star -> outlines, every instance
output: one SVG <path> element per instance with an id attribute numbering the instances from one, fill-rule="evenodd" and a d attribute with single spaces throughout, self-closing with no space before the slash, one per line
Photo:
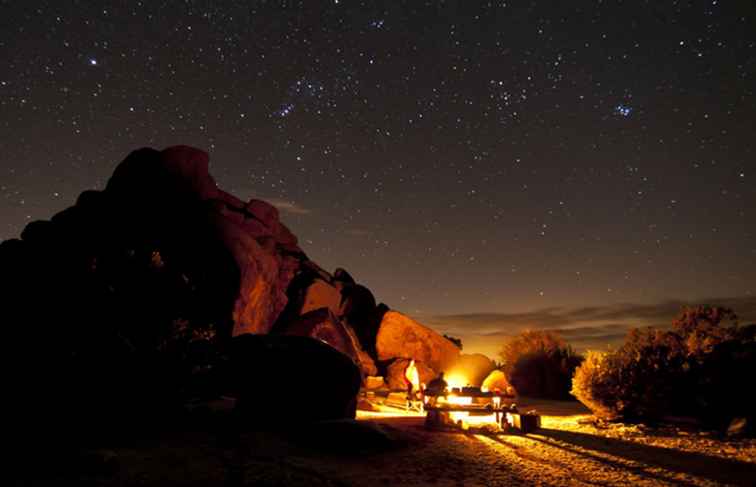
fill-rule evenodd
<path id="1" fill-rule="evenodd" d="M 626 118 L 627 118 L 632 114 L 633 110 L 633 108 L 627 105 L 621 104 L 619 104 L 615 106 L 614 113 L 619 116 Z"/>

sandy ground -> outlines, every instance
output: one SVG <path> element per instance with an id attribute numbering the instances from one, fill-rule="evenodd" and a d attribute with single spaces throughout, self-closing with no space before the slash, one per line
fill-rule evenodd
<path id="1" fill-rule="evenodd" d="M 536 434 L 516 435 L 429 431 L 423 428 L 423 416 L 393 412 L 360 412 L 358 422 L 340 422 L 309 427 L 286 433 L 240 432 L 235 428 L 223 431 L 174 434 L 151 443 L 96 451 L 88 465 L 73 467 L 66 462 L 49 465 L 50 471 L 32 473 L 17 481 L 15 485 L 194 486 L 207 485 L 240 486 L 295 485 L 308 486 L 486 486 L 529 485 L 560 486 L 578 485 L 623 486 L 670 485 L 756 485 L 756 440 L 728 440 L 711 435 L 670 428 L 649 429 L 637 426 L 614 425 L 605 429 L 582 423 L 589 415 L 578 403 L 543 402 L 525 401 L 520 409 L 537 408 L 543 415 L 543 429 Z"/>
<path id="2" fill-rule="evenodd" d="M 479 434 L 458 432 L 442 433 L 427 431 L 421 427 L 422 418 L 383 417 L 379 414 L 363 414 L 365 420 L 384 424 L 413 433 L 424 447 L 415 449 L 398 461 L 394 460 L 392 468 L 400 473 L 401 485 L 541 485 L 556 486 L 579 485 L 686 485 L 756 485 L 756 440 L 727 441 L 709 434 L 702 434 L 673 427 L 651 429 L 638 426 L 613 425 L 599 428 L 592 424 L 583 424 L 589 417 L 588 412 L 578 403 L 530 401 L 520 404 L 521 410 L 535 408 L 543 415 L 543 428 L 538 433 L 525 435 Z M 358 482 L 358 477 L 348 477 L 347 481 L 363 485 L 381 485 L 380 480 L 371 484 Z M 356 467 L 357 472 L 369 466 Z"/>

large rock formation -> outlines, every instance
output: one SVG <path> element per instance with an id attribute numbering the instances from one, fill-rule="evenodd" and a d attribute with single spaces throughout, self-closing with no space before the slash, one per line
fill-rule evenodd
<path id="1" fill-rule="evenodd" d="M 386 361 L 398 358 L 413 359 L 426 365 L 437 372 L 445 371 L 457 361 L 461 351 L 450 341 L 429 328 L 396 311 L 387 311 L 383 317 L 377 334 L 376 345 L 377 357 L 379 361 Z"/>
<path id="2" fill-rule="evenodd" d="M 137 237 L 158 239 L 161 234 L 170 240 L 188 236 L 182 231 L 174 231 L 170 228 L 172 218 L 186 216 L 188 228 L 194 223 L 189 218 L 206 220 L 213 229 L 205 229 L 205 233 L 220 241 L 233 258 L 239 275 L 238 287 L 231 317 L 234 324 L 233 334 L 268 332 L 287 302 L 286 289 L 306 257 L 297 245 L 297 239 L 279 220 L 278 210 L 266 202 L 254 199 L 246 203 L 219 189 L 208 170 L 208 155 L 202 151 L 179 145 L 160 152 L 149 149 L 142 149 L 131 154 L 117 167 L 103 194 L 106 205 L 118 210 L 128 218 Z M 143 223 L 149 218 L 148 211 L 154 211 L 155 226 L 147 229 Z M 187 201 L 194 203 L 194 208 L 181 208 L 180 204 Z M 181 242 L 191 249 L 192 242 Z M 168 213 L 173 209 L 181 215 Z M 168 227 L 161 231 L 159 224 Z M 205 256 L 194 256 L 201 261 Z"/>
<path id="3" fill-rule="evenodd" d="M 250 379 L 244 402 L 251 404 L 258 372 L 253 367 L 266 368 L 272 382 L 285 384 L 308 375 L 310 358 L 340 365 L 314 375 L 308 386 L 334 387 L 337 398 L 321 417 L 339 416 L 349 394 L 356 394 L 353 370 L 371 377 L 384 372 L 391 359 L 415 359 L 435 372 L 445 369 L 459 353 L 454 345 L 429 329 L 377 303 L 371 292 L 341 268 L 331 275 L 306 257 L 274 206 L 259 200 L 243 201 L 219 189 L 208 171 L 209 156 L 200 150 L 181 146 L 164 150 L 142 149 L 131 153 L 116 169 L 103 191 L 84 191 L 73 206 L 44 221 L 29 223 L 20 238 L 0 243 L 0 294 L 3 298 L 6 348 L 0 370 L 6 371 L 3 383 L 12 396 L 25 398 L 9 417 L 34 418 L 42 432 L 54 427 L 70 427 L 80 433 L 96 422 L 125 427 L 159 423 L 187 399 L 223 393 L 228 384 L 227 352 L 236 335 L 267 334 L 270 340 L 241 348 L 259 351 L 269 344 L 278 356 L 262 353 L 273 362 L 300 366 L 270 368 L 263 362 L 234 361 Z M 289 343 L 326 342 L 336 356 L 307 345 L 289 345 Z M 310 338 L 274 337 L 270 335 L 302 335 Z M 346 379 L 349 387 L 332 384 Z"/>

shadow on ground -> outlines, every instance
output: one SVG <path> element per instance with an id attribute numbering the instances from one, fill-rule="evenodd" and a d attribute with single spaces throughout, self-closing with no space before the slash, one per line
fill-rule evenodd
<path id="1" fill-rule="evenodd" d="M 549 439 L 542 440 L 531 435 L 527 437 L 560 448 L 569 448 L 549 440 L 580 447 L 572 452 L 590 457 L 597 461 L 616 467 L 618 463 L 590 452 L 596 452 L 642 464 L 706 479 L 721 483 L 740 483 L 744 479 L 756 479 L 756 464 L 716 457 L 694 452 L 690 452 L 600 436 L 568 431 L 549 429 L 540 429 L 538 434 Z M 646 471 L 645 476 L 638 467 L 638 473 L 646 477 L 657 478 Z"/>

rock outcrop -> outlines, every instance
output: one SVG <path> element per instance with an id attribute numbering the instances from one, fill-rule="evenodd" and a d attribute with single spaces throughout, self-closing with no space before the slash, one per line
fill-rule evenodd
<path id="1" fill-rule="evenodd" d="M 10 373 L 3 382 L 12 397 L 24 397 L 26 406 L 19 404 L 9 417 L 32 419 L 42 431 L 69 426 L 83 433 L 86 424 L 120 424 L 126 431 L 136 425 L 160 424 L 188 399 L 223 394 L 233 376 L 245 411 L 260 412 L 255 399 L 268 400 L 260 384 L 283 393 L 282 385 L 298 381 L 326 403 L 312 417 L 348 417 L 361 378 L 387 374 L 387 367 L 395 377 L 410 358 L 425 366 L 428 377 L 446 369 L 460 353 L 451 342 L 409 318 L 376 303 L 373 293 L 341 268 L 330 275 L 303 253 L 294 234 L 281 222 L 277 208 L 261 200 L 243 201 L 218 188 L 208 169 L 209 157 L 205 152 L 180 145 L 163 150 L 141 149 L 130 154 L 115 170 L 103 191 L 84 191 L 73 206 L 44 221 L 30 223 L 19 238 L 0 243 L 0 294 L 3 298 L 7 348 L 0 371 L 24 370 L 23 376 Z M 233 360 L 228 362 L 228 348 L 235 350 Z M 246 352 L 259 357 L 238 358 Z"/>
<path id="2" fill-rule="evenodd" d="M 233 317 L 235 325 L 234 334 L 251 333 L 268 333 L 287 303 L 286 290 L 299 269 L 302 261 L 307 258 L 297 245 L 296 237 L 278 220 L 278 213 L 276 208 L 262 201 L 254 200 L 238 207 L 229 203 L 229 197 L 214 201 L 221 217 L 215 220 L 221 236 L 233 255 L 240 270 L 240 290 L 234 306 Z"/>
<path id="3" fill-rule="evenodd" d="M 306 289 L 303 298 L 303 302 L 299 313 L 303 315 L 311 311 L 322 308 L 326 308 L 332 312 L 335 316 L 339 316 L 343 315 L 342 308 L 342 296 L 340 290 L 334 286 L 321 279 L 315 279 Z"/>
<path id="4" fill-rule="evenodd" d="M 379 361 L 386 361 L 399 358 L 408 359 L 413 359 L 424 364 L 437 372 L 445 371 L 457 361 L 461 351 L 451 342 L 431 329 L 396 311 L 387 311 L 383 317 L 377 334 L 376 345 L 377 357 Z"/>
<path id="5" fill-rule="evenodd" d="M 377 369 L 373 360 L 367 353 L 363 351 L 357 338 L 353 331 L 336 317 L 329 308 L 320 308 L 303 315 L 288 325 L 285 334 L 287 335 L 311 337 L 326 343 L 351 358 L 358 366 L 364 376 L 373 376 L 377 375 Z"/>
<path id="6" fill-rule="evenodd" d="M 160 152 L 149 149 L 142 149 L 131 154 L 117 167 L 103 194 L 106 204 L 125 216 L 138 236 L 156 239 L 163 234 L 168 241 L 183 237 L 184 232 L 171 230 L 171 220 L 177 216 L 172 210 L 196 221 L 204 220 L 212 229 L 205 229 L 205 233 L 222 242 L 225 249 L 234 259 L 239 276 L 238 287 L 231 318 L 234 324 L 233 333 L 267 333 L 287 303 L 286 289 L 306 257 L 297 244 L 297 239 L 280 221 L 277 208 L 263 201 L 253 199 L 246 203 L 219 189 L 208 170 L 209 156 L 201 150 L 179 145 Z M 150 219 L 147 211 L 155 212 L 155 226 L 147 227 L 144 223 Z M 191 202 L 193 207 L 182 207 L 181 202 Z"/>

